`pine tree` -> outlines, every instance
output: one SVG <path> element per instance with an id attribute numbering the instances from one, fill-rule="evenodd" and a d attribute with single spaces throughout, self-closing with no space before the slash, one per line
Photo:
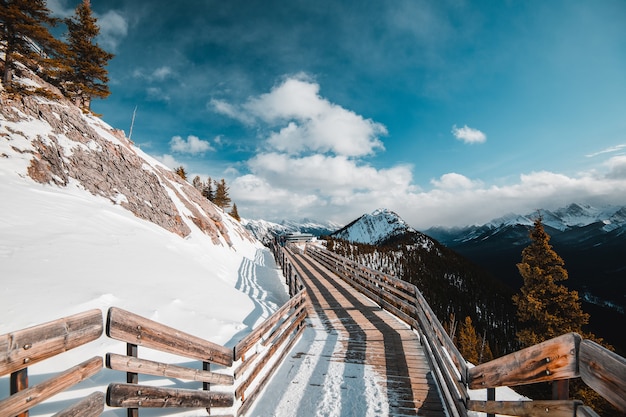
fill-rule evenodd
<path id="1" fill-rule="evenodd" d="M 187 179 L 187 173 L 184 167 L 182 166 L 180 166 L 175 169 L 175 173 L 181 177 L 182 179 L 186 181 Z"/>
<path id="2" fill-rule="evenodd" d="M 3 46 L 5 54 L 5 63 L 2 79 L 6 88 L 12 88 L 12 77 L 16 67 L 15 63 L 20 62 L 30 69 L 47 77 L 55 76 L 55 71 L 62 67 L 62 61 L 58 58 L 65 53 L 65 45 L 60 41 L 54 38 L 46 26 L 56 26 L 59 20 L 50 16 L 50 11 L 46 6 L 45 0 L 0 0 L 0 42 Z"/>
<path id="3" fill-rule="evenodd" d="M 459 329 L 458 342 L 459 351 L 466 360 L 474 364 L 478 364 L 479 356 L 479 351 L 480 341 L 477 336 L 476 331 L 469 316 L 467 316 L 464 322 Z"/>
<path id="4" fill-rule="evenodd" d="M 238 213 L 237 207 L 236 204 L 233 204 L 231 211 L 229 213 L 232 217 L 238 221 L 241 221 L 241 219 Z"/>
<path id="5" fill-rule="evenodd" d="M 558 283 L 568 279 L 568 274 L 564 266 L 564 262 L 549 243 L 550 236 L 545 232 L 540 215 L 534 222 L 534 226 L 530 232 L 531 244 L 522 251 L 522 262 L 516 265 L 523 279 L 523 285 L 520 293 L 513 296 L 513 301 L 517 308 L 517 314 L 521 329 L 517 334 L 518 339 L 522 346 L 530 346 L 555 337 L 568 332 L 575 332 L 582 333 L 582 326 L 588 323 L 589 315 L 583 312 L 577 292 L 568 290 L 565 286 Z"/>
<path id="6" fill-rule="evenodd" d="M 103 98 L 109 97 L 110 92 L 108 86 L 108 73 L 105 67 L 113 55 L 103 50 L 95 41 L 100 30 L 97 24 L 97 19 L 93 16 L 89 0 L 84 0 L 75 8 L 75 15 L 71 18 L 65 20 L 68 30 L 68 49 L 67 60 L 71 71 L 67 73 L 64 89 L 67 95 L 74 100 L 77 105 L 84 109 L 90 110 L 91 101 L 92 97 Z"/>
<path id="7" fill-rule="evenodd" d="M 207 181 L 203 187 L 202 192 L 203 196 L 213 203 L 215 195 L 215 194 L 213 186 L 213 181 L 210 176 L 207 180 Z"/>
<path id="8" fill-rule="evenodd" d="M 231 202 L 228 192 L 230 188 L 226 184 L 225 180 L 222 178 L 218 183 L 216 180 L 216 185 L 215 194 L 213 202 L 220 208 L 225 209 L 229 207 Z"/>
<path id="9" fill-rule="evenodd" d="M 193 178 L 192 183 L 193 187 L 198 191 L 201 193 L 202 193 L 204 186 L 204 184 L 200 177 L 197 175 Z"/>

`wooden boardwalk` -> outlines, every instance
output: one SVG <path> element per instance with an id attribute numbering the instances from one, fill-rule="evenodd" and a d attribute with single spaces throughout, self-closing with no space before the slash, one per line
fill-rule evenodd
<path id="1" fill-rule="evenodd" d="M 441 417 L 445 414 L 438 388 L 431 374 L 429 364 L 416 333 L 394 316 L 380 308 L 372 301 L 354 289 L 340 278 L 306 255 L 296 254 L 291 257 L 291 261 L 308 290 L 314 310 L 311 314 L 316 314 L 327 331 L 336 331 L 343 342 L 341 350 L 333 352 L 333 360 L 349 363 L 368 365 L 379 375 L 387 395 L 389 406 L 388 416 L 424 416 Z"/>

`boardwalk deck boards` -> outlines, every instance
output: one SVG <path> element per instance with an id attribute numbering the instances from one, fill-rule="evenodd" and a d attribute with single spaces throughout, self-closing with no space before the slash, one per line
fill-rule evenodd
<path id="1" fill-rule="evenodd" d="M 295 254 L 292 260 L 311 297 L 315 313 L 328 332 L 335 332 L 343 342 L 343 349 L 333 352 L 331 360 L 347 363 L 370 365 L 380 377 L 389 401 L 389 416 L 425 416 L 440 417 L 445 414 L 438 388 L 431 374 L 428 362 L 420 344 L 418 335 L 405 324 L 381 308 L 371 300 L 359 293 L 338 277 L 306 255 Z"/>

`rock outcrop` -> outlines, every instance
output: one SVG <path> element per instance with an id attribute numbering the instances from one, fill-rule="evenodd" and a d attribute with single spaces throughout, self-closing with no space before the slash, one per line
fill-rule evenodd
<path id="1" fill-rule="evenodd" d="M 101 196 L 129 210 L 136 216 L 154 223 L 182 237 L 189 236 L 193 224 L 211 237 L 214 243 L 231 245 L 231 239 L 223 221 L 231 221 L 226 214 L 206 199 L 192 186 L 166 167 L 142 152 L 129 141 L 121 130 L 114 129 L 95 116 L 83 113 L 80 109 L 61 97 L 52 99 L 34 95 L 14 96 L 1 92 L 0 127 L 0 140 L 7 140 L 14 154 L 31 155 L 27 175 L 37 182 L 65 186 L 76 183 L 93 194 Z M 253 239 L 242 226 L 236 225 L 234 229 L 245 238 Z M 31 73 L 31 80 L 43 86 L 47 85 Z M 8 158 L 12 157 L 5 152 L 2 156 Z"/>

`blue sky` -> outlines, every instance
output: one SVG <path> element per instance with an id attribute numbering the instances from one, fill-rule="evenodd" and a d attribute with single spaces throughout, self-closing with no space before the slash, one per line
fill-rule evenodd
<path id="1" fill-rule="evenodd" d="M 555 208 L 574 202 L 593 204 L 626 204 L 626 4 L 623 0 L 501 1 L 276 1 L 272 0 L 182 1 L 91 0 L 101 28 L 100 45 L 116 55 L 109 65 L 111 97 L 92 104 L 108 123 L 129 133 L 133 109 L 138 107 L 131 139 L 144 151 L 172 167 L 183 165 L 191 176 L 225 178 L 242 217 L 272 220 L 309 218 L 346 223 L 381 206 L 395 211 L 413 226 L 422 229 L 435 225 L 460 225 L 483 222 L 510 212 L 527 213 L 539 208 Z M 70 14 L 79 0 L 53 0 L 47 4 L 58 15 Z"/>

